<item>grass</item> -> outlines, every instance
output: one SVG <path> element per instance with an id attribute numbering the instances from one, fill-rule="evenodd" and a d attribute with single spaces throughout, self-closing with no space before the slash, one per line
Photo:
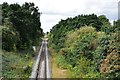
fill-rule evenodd
<path id="1" fill-rule="evenodd" d="M 13 52 L 9 52 L 3 51 L 2 54 L 2 74 L 3 78 L 29 78 L 32 68 L 33 60 L 32 55 L 29 53 L 20 54 Z"/>
<path id="2" fill-rule="evenodd" d="M 50 47 L 49 49 L 51 57 L 51 62 L 52 74 L 52 78 L 68 78 L 68 71 L 66 69 L 62 69 L 57 66 L 57 61 L 56 63 L 57 57 L 57 53 L 55 53 L 55 51 Z"/>

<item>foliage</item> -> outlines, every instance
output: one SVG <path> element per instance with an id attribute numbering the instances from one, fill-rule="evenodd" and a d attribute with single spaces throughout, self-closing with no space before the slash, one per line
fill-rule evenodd
<path id="1" fill-rule="evenodd" d="M 3 33 L 4 38 L 3 43 L 6 43 L 4 44 L 3 45 L 3 49 L 8 50 L 6 51 L 13 50 L 8 48 L 11 48 L 6 46 L 10 46 L 10 41 L 9 43 L 6 37 L 9 36 L 10 38 L 13 34 L 12 33 L 13 30 L 14 32 L 14 34 L 19 34 L 19 36 L 17 35 L 13 35 L 19 38 L 19 40 L 18 40 L 14 38 L 13 42 L 14 41 L 15 41 L 14 45 L 15 45 L 17 49 L 21 50 L 30 49 L 31 49 L 33 45 L 34 46 L 38 44 L 42 35 L 43 35 L 43 30 L 39 27 L 41 26 L 40 19 L 40 13 L 37 11 L 39 10 L 38 7 L 35 7 L 34 3 L 26 3 L 21 6 L 19 4 L 15 3 L 16 4 L 10 4 L 9 6 L 9 4 L 5 2 L 2 4 L 2 8 L 3 14 L 2 13 L 3 19 L 2 17 L 3 26 L 7 28 L 4 28 L 3 32 L 4 34 Z M 11 46 L 12 48 L 14 47 L 12 46 Z"/>
<path id="2" fill-rule="evenodd" d="M 118 20 L 113 22 L 113 26 L 112 31 L 115 32 L 119 32 L 120 34 L 120 19 Z"/>
<path id="3" fill-rule="evenodd" d="M 83 27 L 73 32 L 73 34 L 77 34 L 76 37 L 77 38 L 71 38 L 74 36 L 70 34 L 69 33 L 67 39 L 66 40 L 66 44 L 65 49 L 67 49 L 63 51 L 66 53 L 62 54 L 69 57 L 66 57 L 70 59 L 68 60 L 72 59 L 75 60 L 77 60 L 75 59 L 80 57 L 80 55 L 82 55 L 88 58 L 88 59 L 92 59 L 93 53 L 92 55 L 91 51 L 94 50 L 95 45 L 93 44 L 96 44 L 92 42 L 95 41 L 96 37 L 96 33 L 95 28 L 89 27 Z M 70 40 L 70 38 L 72 42 L 68 43 Z M 74 62 L 75 63 L 74 61 L 70 61 L 70 62 Z"/>
<path id="4" fill-rule="evenodd" d="M 65 20 L 61 20 L 59 23 L 54 26 L 53 27 L 51 30 L 51 37 L 50 42 L 54 44 L 55 46 L 54 47 L 57 52 L 58 50 L 59 52 L 60 48 L 64 48 L 65 36 L 66 36 L 68 32 L 73 30 L 74 31 L 76 29 L 80 28 L 82 26 L 87 26 L 85 25 L 89 26 L 90 25 L 96 28 L 96 30 L 100 31 L 99 30 L 101 29 L 102 23 L 97 16 L 98 15 L 92 14 L 90 15 L 79 15 L 72 18 L 69 18 Z"/>
<path id="5" fill-rule="evenodd" d="M 120 58 L 119 55 L 120 57 L 119 51 L 120 45 L 119 44 L 120 42 L 119 33 L 112 33 L 112 34 L 107 37 L 106 36 L 107 42 L 107 43 L 103 45 L 105 46 L 104 49 L 104 56 L 103 54 L 104 58 L 104 59 L 101 60 L 100 68 L 100 72 L 104 74 L 105 77 L 110 78 L 119 78 L 120 72 L 120 67 L 119 69 L 120 64 L 119 63 Z"/>
<path id="6" fill-rule="evenodd" d="M 95 66 L 98 64 L 94 64 L 94 60 L 93 60 L 95 55 L 91 52 L 95 51 L 97 44 L 96 45 L 97 41 L 97 33 L 95 28 L 86 26 L 87 27 L 81 27 L 80 29 L 73 31 L 69 32 L 66 37 L 65 46 L 64 48 L 61 48 L 60 52 L 58 53 L 60 53 L 57 59 L 58 65 L 59 67 L 64 68 L 70 70 L 70 74 L 71 74 L 70 76 L 74 78 L 96 78 L 100 77 L 100 73 L 96 70 L 95 71 Z"/>
<path id="7" fill-rule="evenodd" d="M 58 55 L 57 58 L 56 63 L 57 61 L 57 66 L 59 66 L 61 68 L 67 69 L 69 65 L 65 59 L 66 58 L 62 55 Z"/>
<path id="8" fill-rule="evenodd" d="M 112 26 L 107 18 L 103 15 L 102 15 L 98 17 L 100 22 L 102 23 L 100 30 L 99 30 L 92 25 L 91 27 L 89 26 L 79 26 L 79 28 L 73 28 L 73 25 L 67 23 L 67 20 L 62 20 L 61 23 L 55 25 L 51 31 L 50 36 L 50 41 L 49 41 L 52 46 L 53 47 L 58 49 L 58 59 L 57 57 L 58 66 L 62 68 L 68 69 L 71 77 L 78 78 L 101 78 L 99 77 L 106 78 L 119 78 L 120 72 L 119 65 L 120 67 L 119 60 L 120 59 L 119 56 L 120 56 L 119 52 L 120 44 L 119 46 L 120 40 L 120 35 L 119 24 L 119 20 L 115 21 L 114 20 L 114 25 Z M 71 21 L 70 20 L 69 23 L 75 20 L 71 18 L 70 17 Z M 63 46 L 58 46 L 61 45 Z M 79 24 L 81 24 L 80 22 Z M 70 28 L 67 28 L 68 27 Z"/>
<path id="9" fill-rule="evenodd" d="M 99 19 L 103 24 L 101 28 L 101 32 L 102 31 L 108 34 L 111 32 L 112 32 L 112 27 L 109 21 L 109 19 L 107 19 L 105 15 L 101 15 L 98 17 Z"/>
<path id="10" fill-rule="evenodd" d="M 43 36 L 43 31 L 40 26 L 41 26 L 40 19 L 40 13 L 38 7 L 36 7 L 34 3 L 25 3 L 22 5 L 17 4 L 19 3 L 9 4 L 5 2 L 2 5 L 2 13 L 3 11 L 2 18 L 2 27 L 3 25 L 2 32 L 2 48 L 3 52 L 2 57 L 2 74 L 3 78 L 15 78 L 20 79 L 18 78 L 28 79 L 30 75 L 32 68 L 34 52 L 32 51 L 32 47 L 34 46 L 38 46 L 41 41 L 41 37 Z"/>
<path id="11" fill-rule="evenodd" d="M 67 42 L 67 40 L 71 39 L 72 41 L 72 42 L 65 44 L 69 46 L 70 47 L 64 47 L 67 48 L 64 52 L 66 59 L 66 61 L 70 61 L 68 63 L 72 65 L 73 67 L 73 73 L 74 71 L 74 67 L 75 69 L 76 67 L 78 72 L 78 74 L 76 71 L 76 74 L 73 74 L 75 78 L 76 77 L 82 77 L 79 75 L 78 75 L 85 66 L 86 71 L 84 71 L 80 74 L 84 77 L 83 74 L 87 77 L 93 77 L 94 74 L 99 74 L 95 77 L 100 76 L 110 78 L 119 78 L 119 73 L 120 75 L 119 68 L 119 50 L 120 45 L 119 44 L 120 39 L 119 37 L 119 33 L 112 33 L 109 35 L 107 35 L 103 32 L 96 32 L 95 29 L 94 29 L 87 27 L 83 27 L 78 30 L 72 33 L 75 34 L 75 32 L 77 37 L 76 39 L 75 37 L 73 42 L 72 38 L 69 38 L 65 41 Z M 80 67 L 79 66 L 77 62 L 80 58 L 81 60 L 81 55 L 83 59 L 84 58 L 87 58 L 87 60 L 79 62 L 80 66 Z M 84 64 L 88 62 L 86 61 L 90 61 L 89 63 L 95 63 L 90 65 L 88 63 L 87 66 L 84 65 L 80 70 L 81 64 Z M 89 69 L 89 68 L 91 69 L 90 72 L 88 72 L 88 74 L 93 74 L 90 76 L 91 75 L 87 76 L 87 72 L 86 74 L 84 73 L 90 70 Z M 72 37 L 74 35 L 68 34 L 70 36 L 68 37 Z M 91 73 L 93 69 L 93 71 L 94 72 L 95 70 L 95 73 Z M 100 74 L 101 72 L 102 74 L 101 76 Z"/>
<path id="12" fill-rule="evenodd" d="M 7 51 L 16 51 L 16 45 L 19 40 L 19 33 L 13 28 L 9 25 L 6 25 L 6 28 L 5 25 L 2 29 L 2 42 L 3 40 L 2 44 L 2 48 Z M 8 36 L 8 34 L 9 34 L 9 35 Z"/>
<path id="13" fill-rule="evenodd" d="M 94 66 L 95 66 L 91 61 L 86 58 L 81 56 L 77 62 L 79 64 L 77 65 L 73 68 L 70 69 L 71 73 L 70 77 L 71 76 L 73 78 L 100 78 L 101 77 L 99 72 L 95 71 L 94 70 Z"/>
<path id="14" fill-rule="evenodd" d="M 2 58 L 2 77 L 5 78 L 9 78 L 7 79 L 14 78 L 23 78 L 28 79 L 30 75 L 32 68 L 32 66 L 33 62 L 32 57 L 30 53 L 26 53 L 22 54 L 21 53 L 19 54 L 15 54 L 17 53 L 3 51 Z"/>

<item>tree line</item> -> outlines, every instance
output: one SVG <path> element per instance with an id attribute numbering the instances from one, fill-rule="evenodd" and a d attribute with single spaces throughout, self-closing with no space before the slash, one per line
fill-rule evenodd
<path id="1" fill-rule="evenodd" d="M 42 36 L 43 36 L 43 31 L 41 27 L 40 18 L 40 13 L 38 7 L 36 7 L 34 3 L 28 3 L 26 2 L 22 5 L 17 4 L 19 3 L 9 4 L 6 2 L 5 1 L 2 5 L 2 27 L 3 25 L 2 34 L 2 49 L 6 50 L 7 51 L 25 50 L 32 49 L 32 46 L 34 46 L 38 45 L 40 41 Z"/>
<path id="2" fill-rule="evenodd" d="M 105 15 L 102 15 L 98 16 L 95 14 L 91 14 L 89 15 L 79 15 L 72 18 L 71 17 L 66 19 L 67 20 L 62 20 L 52 28 L 50 33 L 49 35 L 49 39 L 50 37 L 49 43 L 54 50 L 58 53 L 57 56 L 57 63 L 58 67 L 66 69 L 69 71 L 70 77 L 77 78 L 119 78 L 120 74 L 120 70 L 119 65 L 120 67 L 119 60 L 120 59 L 119 56 L 120 56 L 119 52 L 120 44 L 119 46 L 120 40 L 120 20 L 117 20 L 113 22 L 113 25 L 111 25 L 111 24 Z"/>
<path id="3" fill-rule="evenodd" d="M 64 42 L 65 38 L 64 37 L 66 36 L 67 32 L 71 31 L 72 30 L 78 29 L 83 26 L 90 26 L 88 25 L 95 27 L 97 31 L 104 30 L 105 30 L 106 26 L 107 24 L 107 26 L 111 26 L 109 20 L 103 15 L 102 15 L 98 17 L 96 16 L 98 15 L 92 14 L 88 15 L 80 15 L 76 16 L 73 18 L 69 18 L 65 20 L 61 20 L 59 23 L 54 26 L 53 27 L 51 30 L 52 35 L 53 39 L 52 37 L 53 40 L 51 40 L 53 44 L 54 42 L 55 45 L 59 45 L 60 46 L 55 46 L 56 49 L 62 48 L 64 46 L 60 44 L 62 43 L 60 42 Z"/>

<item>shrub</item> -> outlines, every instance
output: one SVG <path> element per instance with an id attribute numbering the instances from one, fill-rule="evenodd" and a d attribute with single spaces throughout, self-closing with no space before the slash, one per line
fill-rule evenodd
<path id="1" fill-rule="evenodd" d="M 61 55 L 57 56 L 56 60 L 57 59 L 56 61 L 58 66 L 58 67 L 66 69 L 68 64 L 66 61 L 64 56 Z"/>
<path id="2" fill-rule="evenodd" d="M 17 41 L 19 40 L 19 36 L 18 32 L 17 32 L 14 30 L 7 27 L 5 28 L 3 28 L 2 31 L 2 48 L 7 51 L 15 51 L 16 49 Z"/>
<path id="3" fill-rule="evenodd" d="M 81 56 L 77 62 L 77 65 L 73 68 L 71 70 L 71 76 L 74 78 L 100 78 L 100 73 L 94 70 L 93 69 L 95 65 L 89 60 L 86 58 L 82 56 Z"/>

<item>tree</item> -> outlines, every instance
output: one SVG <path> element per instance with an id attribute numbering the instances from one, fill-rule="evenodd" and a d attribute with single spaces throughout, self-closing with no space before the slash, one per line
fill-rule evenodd
<path id="1" fill-rule="evenodd" d="M 6 21 L 5 23 L 6 18 L 7 20 L 10 24 L 9 25 L 11 24 L 12 29 L 18 32 L 19 34 L 19 38 L 20 40 L 16 42 L 17 49 L 23 49 L 23 50 L 27 49 L 31 49 L 33 45 L 34 45 L 34 46 L 38 44 L 42 35 L 43 35 L 43 30 L 39 27 L 41 26 L 40 19 L 40 15 L 38 7 L 37 6 L 36 8 L 34 3 L 26 3 L 21 6 L 18 4 L 17 3 L 13 4 L 4 3 L 2 4 L 3 6 L 2 5 L 3 13 L 3 26 L 5 26 Z"/>
<path id="2" fill-rule="evenodd" d="M 103 24 L 101 28 L 101 31 L 108 33 L 112 32 L 112 27 L 109 21 L 109 19 L 107 19 L 105 15 L 101 15 L 98 17 L 99 19 L 102 23 Z"/>
<path id="3" fill-rule="evenodd" d="M 114 21 L 113 24 L 113 29 L 112 27 L 113 32 L 120 32 L 120 20 L 116 20 L 118 21 Z"/>
<path id="4" fill-rule="evenodd" d="M 80 27 L 88 25 L 86 26 L 90 26 L 89 25 L 94 27 L 94 29 L 95 27 L 97 31 L 101 31 L 100 30 L 103 24 L 102 21 L 100 21 L 98 17 L 96 16 L 98 15 L 92 14 L 88 15 L 79 15 L 72 18 L 67 18 L 66 20 L 62 20 L 57 24 L 54 26 L 53 27 L 51 31 L 50 31 L 52 35 L 51 39 L 51 43 L 54 43 L 54 48 L 58 51 L 65 46 L 64 45 L 66 35 L 68 32 L 73 30 L 73 31 L 80 28 Z"/>

